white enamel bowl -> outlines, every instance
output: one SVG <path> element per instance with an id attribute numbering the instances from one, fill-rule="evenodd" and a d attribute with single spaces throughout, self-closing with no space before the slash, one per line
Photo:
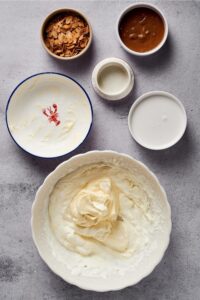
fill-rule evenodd
<path id="1" fill-rule="evenodd" d="M 78 147 L 86 138 L 91 128 L 93 115 L 91 102 L 88 95 L 82 86 L 73 79 L 63 74 L 47 72 L 36 74 L 26 79 L 17 86 L 12 93 L 7 104 L 6 115 L 7 126 L 10 134 L 14 141 L 25 151 L 33 155 L 44 158 L 52 158 L 61 156 L 69 153 Z M 55 104 L 57 107 L 57 116 L 55 113 Z M 51 109 L 53 114 L 48 110 Z M 56 120 L 61 123 L 58 124 Z M 44 113 L 45 110 L 47 115 Z"/>
<path id="2" fill-rule="evenodd" d="M 101 292 L 113 290 L 118 290 L 135 284 L 152 272 L 155 267 L 161 260 L 168 246 L 170 237 L 171 227 L 171 213 L 166 194 L 155 175 L 142 163 L 125 154 L 121 154 L 113 151 L 92 151 L 84 154 L 77 155 L 61 164 L 47 177 L 42 185 L 37 192 L 32 208 L 32 218 L 31 222 L 33 239 L 39 253 L 50 269 L 64 280 L 81 288 Z M 120 166 L 133 171 L 137 174 L 142 177 L 145 182 L 155 194 L 162 212 L 162 230 L 157 230 L 152 241 L 152 251 L 147 256 L 143 256 L 142 260 L 137 264 L 137 268 L 127 271 L 123 277 L 118 274 L 114 274 L 107 278 L 87 277 L 85 276 L 72 274 L 67 265 L 73 258 L 74 253 L 70 252 L 66 254 L 67 251 L 56 241 L 50 229 L 48 230 L 50 237 L 45 233 L 47 225 L 49 196 L 54 186 L 59 179 L 81 166 L 99 162 L 116 163 Z"/>

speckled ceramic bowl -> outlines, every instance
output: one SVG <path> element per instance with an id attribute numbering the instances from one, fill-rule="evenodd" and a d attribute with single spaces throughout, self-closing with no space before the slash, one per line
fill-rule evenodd
<path id="1" fill-rule="evenodd" d="M 40 255 L 52 271 L 68 282 L 84 289 L 102 292 L 106 291 L 117 290 L 133 285 L 137 283 L 152 272 L 155 267 L 161 260 L 169 243 L 171 228 L 171 213 L 166 194 L 155 175 L 142 163 L 125 154 L 121 154 L 113 151 L 92 151 L 84 154 L 77 155 L 61 164 L 47 177 L 42 185 L 37 192 L 32 208 L 32 218 L 31 222 L 33 239 Z M 123 276 L 115 273 L 111 276 L 104 278 L 95 276 L 89 277 L 73 273 L 69 266 L 78 254 L 72 252 L 65 249 L 55 238 L 50 228 L 48 213 L 49 197 L 55 184 L 64 176 L 75 170 L 81 166 L 101 162 L 116 164 L 133 172 L 146 183 L 154 194 L 158 202 L 156 202 L 161 212 L 162 220 L 161 228 L 156 229 L 156 232 L 152 235 L 151 243 L 147 249 L 147 255 L 142 255 L 142 259 L 137 263 L 137 267 L 130 268 Z"/>

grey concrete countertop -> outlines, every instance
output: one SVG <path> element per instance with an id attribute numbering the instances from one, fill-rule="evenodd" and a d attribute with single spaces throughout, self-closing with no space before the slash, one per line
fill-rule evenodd
<path id="1" fill-rule="evenodd" d="M 146 58 L 133 57 L 125 52 L 118 43 L 115 32 L 116 21 L 120 11 L 133 1 L 66 1 L 62 2 L 56 1 L 0 1 L 0 115 L 0 253 L 0 299 L 56 299 L 116 299 L 163 300 L 168 299 L 195 300 L 200 299 L 200 146 L 200 89 L 200 1 L 152 1 L 165 12 L 169 25 L 169 38 L 164 48 L 156 55 Z M 48 173 L 68 157 L 52 160 L 45 160 L 31 157 L 18 148 L 11 139 L 7 131 L 4 116 L 8 96 L 19 82 L 32 74 L 44 71 L 57 71 L 74 77 L 83 85 L 90 95 L 94 110 L 94 125 L 90 134 L 85 142 L 74 154 L 94 149 L 110 149 L 127 153 L 142 161 L 156 173 L 167 192 L 172 209 L 173 228 L 170 245 L 163 260 L 150 275 L 137 285 L 120 291 L 101 294 L 82 290 L 68 284 L 52 273 L 40 258 L 32 241 L 30 226 L 31 207 L 36 191 Z M 156 152 L 143 149 L 130 136 L 127 125 L 127 114 L 132 103 L 141 94 L 151 90 L 163 90 L 173 93 L 184 103 L 188 117 L 188 128 L 182 140 L 170 150 Z M 66 63 L 57 61 L 46 54 L 40 45 L 39 31 L 42 20 L 50 11 L 60 7 L 73 7 L 82 10 L 91 21 L 94 32 L 93 45 L 87 54 L 79 60 Z M 125 103 L 115 105 L 102 101 L 94 92 L 91 85 L 91 73 L 97 61 L 110 56 L 119 57 L 129 62 L 135 73 L 136 81 L 134 90 Z"/>

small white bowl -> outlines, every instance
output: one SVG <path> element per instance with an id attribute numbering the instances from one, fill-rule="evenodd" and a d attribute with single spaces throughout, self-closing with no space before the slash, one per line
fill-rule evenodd
<path id="1" fill-rule="evenodd" d="M 128 119 L 128 124 L 129 130 L 132 136 L 136 141 L 140 145 L 148 149 L 155 150 L 161 150 L 166 149 L 172 146 L 178 142 L 182 137 L 186 129 L 187 123 L 187 117 L 185 109 L 182 103 L 173 95 L 167 92 L 159 91 L 151 91 L 140 96 L 134 103 L 131 108 L 129 112 Z"/>
<path id="2" fill-rule="evenodd" d="M 121 100 L 126 97 L 130 93 L 133 88 L 134 84 L 134 75 L 132 69 L 128 64 L 128 63 L 121 59 L 112 57 L 111 58 L 107 58 L 99 62 L 95 67 L 92 74 L 92 84 L 95 91 L 98 95 L 104 99 L 112 101 Z"/>
<path id="3" fill-rule="evenodd" d="M 93 113 L 92 106 L 88 95 L 82 86 L 73 79 L 63 74 L 51 72 L 46 72 L 33 75 L 27 78 L 18 85 L 12 93 L 8 101 L 6 111 L 6 120 L 9 133 L 17 145 L 24 150 L 32 155 L 44 158 L 52 158 L 61 156 L 69 153 L 78 147 L 85 139 L 90 131 L 92 125 Z"/>
<path id="4" fill-rule="evenodd" d="M 37 192 L 32 208 L 32 216 L 31 223 L 33 240 L 41 257 L 46 263 L 50 269 L 64 280 L 81 288 L 101 292 L 121 289 L 135 284 L 152 272 L 155 267 L 161 260 L 169 244 L 171 228 L 171 212 L 165 191 L 154 174 L 142 163 L 125 154 L 121 154 L 113 151 L 93 151 L 77 155 L 62 163 L 47 177 L 42 185 Z M 72 172 L 78 168 L 94 163 L 103 163 L 115 164 L 119 167 L 125 168 L 136 174 L 145 183 L 145 187 L 149 188 L 156 204 L 155 207 L 161 217 L 160 226 L 157 225 L 156 231 L 153 235 L 146 253 L 141 253 L 140 259 L 137 261 L 137 265 L 133 267 L 120 276 L 114 272 L 106 278 L 95 276 L 84 276 L 80 274 L 76 274 L 70 270 L 70 266 L 77 260 L 77 254 L 67 250 L 55 239 L 49 224 L 48 213 L 49 197 L 55 184 L 64 176 Z"/>
<path id="5" fill-rule="evenodd" d="M 120 15 L 117 22 L 117 36 L 120 43 L 123 48 L 129 53 L 133 55 L 140 56 L 147 56 L 152 54 L 156 52 L 161 49 L 161 48 L 165 43 L 168 36 L 168 24 L 166 19 L 163 13 L 158 7 L 154 5 L 149 3 L 142 2 L 140 3 L 135 3 L 126 8 Z M 154 11 L 159 14 L 164 24 L 164 35 L 162 40 L 156 47 L 149 51 L 143 52 L 139 52 L 132 50 L 125 45 L 121 39 L 120 35 L 119 34 L 119 29 L 120 23 L 123 17 L 130 11 L 136 8 L 140 8 L 141 7 L 145 7 L 150 9 Z"/>

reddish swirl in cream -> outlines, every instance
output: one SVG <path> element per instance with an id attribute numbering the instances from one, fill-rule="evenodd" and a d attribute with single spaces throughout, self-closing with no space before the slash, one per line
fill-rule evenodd
<path id="1" fill-rule="evenodd" d="M 50 123 L 53 122 L 54 122 L 57 127 L 61 122 L 59 119 L 58 108 L 57 104 L 53 104 L 51 108 L 51 106 L 45 109 L 43 109 L 42 113 L 43 111 L 43 113 L 48 119 Z M 53 110 L 52 108 L 53 106 Z"/>

